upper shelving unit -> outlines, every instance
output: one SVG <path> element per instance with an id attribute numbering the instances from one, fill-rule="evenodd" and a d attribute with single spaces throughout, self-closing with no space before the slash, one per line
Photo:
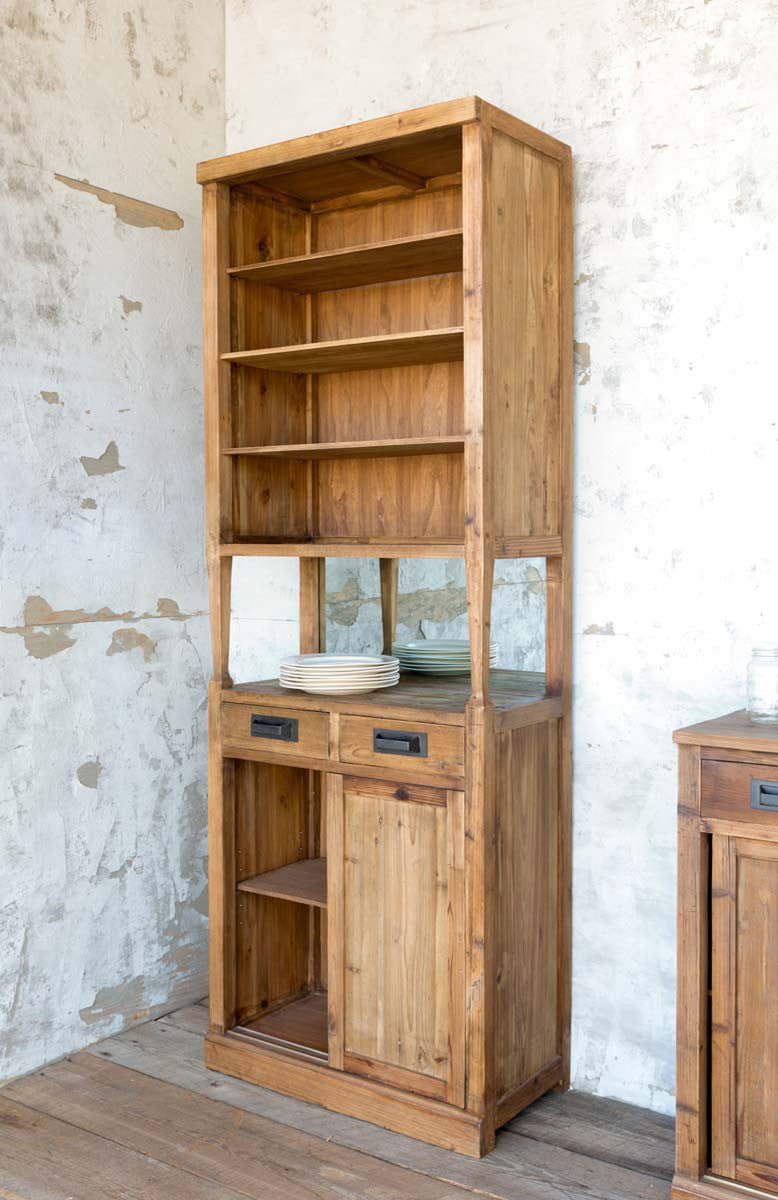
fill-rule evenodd
<path id="1" fill-rule="evenodd" d="M 353 338 L 334 341 L 306 343 L 227 353 L 221 355 L 224 360 L 235 364 L 273 371 L 307 374 L 317 374 L 367 370 L 455 361 L 463 359 L 463 327 L 455 327 L 417 332 Z"/>
<path id="2" fill-rule="evenodd" d="M 230 268 L 228 273 L 231 277 L 274 286 L 305 294 L 349 288 L 462 270 L 463 235 L 461 229 L 437 232 L 268 261 Z"/>
<path id="3" fill-rule="evenodd" d="M 308 443 L 291 445 L 251 446 L 225 449 L 224 454 L 258 456 L 270 459 L 306 461 L 345 458 L 363 458 L 396 457 L 463 452 L 464 448 L 464 436 L 432 437 L 362 441 L 350 441 L 326 443 Z"/>

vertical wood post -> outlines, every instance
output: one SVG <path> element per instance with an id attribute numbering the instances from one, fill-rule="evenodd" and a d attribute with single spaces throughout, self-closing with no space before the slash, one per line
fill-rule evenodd
<path id="1" fill-rule="evenodd" d="M 213 667 L 213 679 L 226 688 L 232 685 L 229 670 L 230 614 L 232 559 L 220 556 L 220 543 L 232 541 L 233 522 L 232 505 L 232 458 L 221 451 L 232 446 L 230 390 L 231 386 L 231 366 L 220 357 L 230 351 L 230 283 L 227 271 L 229 264 L 229 186 L 210 182 L 203 187 L 203 278 L 205 441 L 206 480 L 206 554 L 208 571 Z"/>
<path id="2" fill-rule="evenodd" d="M 399 560 L 395 558 L 381 558 L 379 561 L 383 647 L 382 652 L 386 655 L 391 655 L 396 632 L 398 591 Z"/>

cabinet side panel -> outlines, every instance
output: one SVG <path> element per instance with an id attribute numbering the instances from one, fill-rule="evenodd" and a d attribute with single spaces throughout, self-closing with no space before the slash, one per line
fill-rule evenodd
<path id="1" fill-rule="evenodd" d="M 492 244 L 483 288 L 491 294 L 483 309 L 490 324 L 485 329 L 485 417 L 494 446 L 493 499 L 495 535 L 557 535 L 562 531 L 560 382 L 561 290 L 567 284 L 563 278 L 560 209 L 562 195 L 560 163 L 494 129 L 488 190 Z"/>
<path id="2" fill-rule="evenodd" d="M 236 1019 L 238 1025 L 269 1011 L 285 998 L 306 992 L 308 985 L 309 953 L 309 921 L 306 906 L 262 896 L 239 892 L 237 897 L 236 950 L 237 998 Z M 308 856 L 309 839 L 308 800 L 308 773 L 303 769 L 242 761 L 235 761 L 235 876 L 237 882 Z"/>
<path id="3" fill-rule="evenodd" d="M 558 1056 L 557 1010 L 558 798 L 556 791 L 557 721 L 498 734 L 496 740 L 496 797 L 497 871 L 496 906 L 496 1012 L 495 1067 L 498 1099 L 514 1090 Z"/>
<path id="4" fill-rule="evenodd" d="M 448 844 L 445 806 L 395 799 L 354 789 L 345 784 L 345 862 L 344 893 L 345 951 L 344 1040 L 346 1052 L 442 1080 L 448 1077 Z"/>

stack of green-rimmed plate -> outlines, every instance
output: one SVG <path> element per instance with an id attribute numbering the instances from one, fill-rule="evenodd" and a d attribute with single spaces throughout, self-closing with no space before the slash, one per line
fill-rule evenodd
<path id="1" fill-rule="evenodd" d="M 470 672 L 470 643 L 466 640 L 444 639 L 424 639 L 403 644 L 395 643 L 392 648 L 403 670 L 437 675 L 452 674 L 464 674 Z M 492 644 L 490 648 L 490 667 L 496 666 L 499 654 L 498 645 Z"/>
<path id="2" fill-rule="evenodd" d="M 300 690 L 314 694 L 347 695 L 361 694 L 396 685 L 399 680 L 399 663 L 396 657 L 381 655 L 357 655 L 308 654 L 285 657 L 280 664 L 279 682 L 282 687 Z"/>

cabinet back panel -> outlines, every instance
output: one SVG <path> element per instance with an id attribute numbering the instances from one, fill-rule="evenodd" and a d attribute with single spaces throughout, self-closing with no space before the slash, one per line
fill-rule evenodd
<path id="1" fill-rule="evenodd" d="M 463 369 L 461 362 L 323 375 L 318 377 L 318 438 L 322 441 L 349 440 L 367 440 L 408 437 L 458 435 L 463 434 Z"/>
<path id="2" fill-rule="evenodd" d="M 453 187 L 420 192 L 394 199 L 314 214 L 313 222 L 314 250 L 323 251 L 459 228 L 462 224 L 462 186 Z M 461 156 L 457 168 L 461 169 Z"/>
<path id="3" fill-rule="evenodd" d="M 440 454 L 397 458 L 338 460 L 324 460 L 318 464 L 319 506 L 320 535 L 328 537 L 460 537 L 463 523 L 463 458 L 461 454 Z"/>

